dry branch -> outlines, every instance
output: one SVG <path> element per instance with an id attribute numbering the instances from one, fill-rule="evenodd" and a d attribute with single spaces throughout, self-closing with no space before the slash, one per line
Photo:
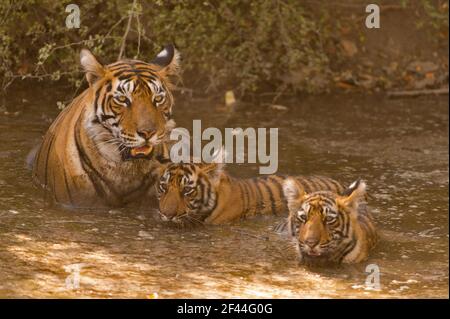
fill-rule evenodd
<path id="1" fill-rule="evenodd" d="M 120 51 L 118 56 L 118 60 L 121 60 L 123 56 L 125 49 L 126 41 L 129 31 L 130 31 L 131 23 L 134 14 L 134 10 L 136 5 L 136 0 L 134 0 L 132 4 L 131 11 L 130 9 L 127 25 L 123 38 L 121 45 Z"/>
<path id="2" fill-rule="evenodd" d="M 446 88 L 432 89 L 415 90 L 397 91 L 393 91 L 387 92 L 388 97 L 412 97 L 424 95 L 434 95 L 449 94 L 449 89 L 447 86 Z"/>

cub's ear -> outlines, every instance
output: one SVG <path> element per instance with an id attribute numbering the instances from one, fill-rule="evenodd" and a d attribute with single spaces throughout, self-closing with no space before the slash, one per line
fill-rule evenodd
<path id="1" fill-rule="evenodd" d="M 104 76 L 105 72 L 103 65 L 99 63 L 93 54 L 87 49 L 82 49 L 80 53 L 80 62 L 86 74 L 86 78 L 90 86 L 91 86 L 100 78 Z"/>
<path id="2" fill-rule="evenodd" d="M 205 173 L 209 175 L 216 175 L 219 169 L 219 165 L 218 164 L 213 162 L 211 163 L 203 163 L 203 162 L 199 164 L 200 169 Z"/>
<path id="3" fill-rule="evenodd" d="M 294 178 L 288 177 L 283 183 L 283 191 L 284 195 L 287 200 L 289 210 L 291 211 L 299 209 L 304 199 L 305 193 L 303 189 Z"/>
<path id="4" fill-rule="evenodd" d="M 293 222 L 293 214 L 290 213 L 288 217 L 285 218 L 274 227 L 274 232 L 275 232 L 280 235 L 288 235 L 294 237 L 295 235 L 295 226 Z"/>
<path id="5" fill-rule="evenodd" d="M 359 179 L 354 182 L 343 192 L 342 196 L 339 196 L 336 201 L 339 206 L 347 207 L 352 208 L 357 208 L 360 203 L 365 201 L 366 195 L 366 184 L 363 180 Z"/>
<path id="6" fill-rule="evenodd" d="M 168 164 L 164 164 L 160 163 L 159 165 L 156 165 L 156 168 L 153 174 L 152 174 L 155 179 L 158 182 L 154 184 L 157 188 L 159 184 L 159 181 L 166 171 Z"/>
<path id="7" fill-rule="evenodd" d="M 201 162 L 200 166 L 203 171 L 204 172 L 209 174 L 210 175 L 220 175 L 220 173 L 224 171 L 225 165 L 225 161 L 227 154 L 226 150 L 222 145 L 219 149 L 215 150 L 215 152 L 210 156 L 212 157 L 205 157 L 205 155 L 203 155 L 206 162 Z"/>
<path id="8" fill-rule="evenodd" d="M 161 68 L 157 70 L 165 75 L 175 75 L 178 73 L 180 61 L 180 55 L 173 44 L 169 44 L 164 47 L 162 51 L 159 52 L 156 56 L 150 63 L 155 64 Z"/>
<path id="9" fill-rule="evenodd" d="M 222 176 L 223 178 L 222 170 L 220 166 L 220 164 L 216 163 L 212 162 L 214 163 L 203 163 L 199 164 L 200 169 L 202 173 L 206 174 L 208 177 L 210 182 L 214 185 L 218 185 L 220 183 Z"/>

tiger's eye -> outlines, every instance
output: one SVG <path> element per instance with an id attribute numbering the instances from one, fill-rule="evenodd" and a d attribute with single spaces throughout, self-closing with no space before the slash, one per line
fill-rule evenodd
<path id="1" fill-rule="evenodd" d="M 304 222 L 302 223 L 306 222 L 306 213 L 305 215 L 304 211 L 298 211 L 297 214 L 297 219 L 302 222 Z"/>
<path id="2" fill-rule="evenodd" d="M 159 103 L 161 103 L 163 101 L 163 97 L 164 96 L 158 95 L 154 97 L 154 102 Z"/>
<path id="3" fill-rule="evenodd" d="M 120 96 L 119 96 L 116 98 L 118 102 L 119 101 L 121 103 L 125 103 L 127 101 L 127 97 L 122 95 Z"/>

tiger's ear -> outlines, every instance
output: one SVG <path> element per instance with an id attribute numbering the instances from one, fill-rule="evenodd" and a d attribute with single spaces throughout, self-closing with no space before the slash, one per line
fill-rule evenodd
<path id="1" fill-rule="evenodd" d="M 175 75 L 178 73 L 180 61 L 180 55 L 173 44 L 169 44 L 164 47 L 162 51 L 159 52 L 156 56 L 150 63 L 158 66 L 161 68 L 157 71 L 164 74 L 162 75 Z"/>
<path id="2" fill-rule="evenodd" d="M 288 204 L 289 211 L 293 211 L 299 209 L 303 202 L 305 195 L 305 193 L 303 189 L 294 178 L 288 177 L 283 183 L 283 192 Z"/>
<path id="3" fill-rule="evenodd" d="M 90 85 L 88 86 L 92 86 L 97 80 L 105 75 L 105 68 L 100 64 L 92 53 L 87 49 L 82 49 L 80 53 L 80 61 L 81 65 L 86 73 L 86 79 Z"/>
<path id="4" fill-rule="evenodd" d="M 366 184 L 362 179 L 358 179 L 349 186 L 343 193 L 343 195 L 338 197 L 336 201 L 338 206 L 352 208 L 357 208 L 360 203 L 365 201 L 366 193 Z"/>
<path id="5" fill-rule="evenodd" d="M 90 86 L 91 86 L 100 78 L 104 76 L 105 72 L 103 65 L 99 63 L 93 54 L 87 49 L 82 49 L 80 53 L 80 62 L 86 74 L 86 78 Z"/>

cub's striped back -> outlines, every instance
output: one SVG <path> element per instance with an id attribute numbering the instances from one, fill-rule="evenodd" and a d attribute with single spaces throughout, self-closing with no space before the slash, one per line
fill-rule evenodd
<path id="1" fill-rule="evenodd" d="M 283 191 L 283 183 L 289 176 L 268 175 L 270 176 L 257 177 L 248 179 L 229 178 L 234 187 L 238 187 L 240 198 L 242 205 L 243 216 L 248 216 L 260 214 L 282 214 L 287 212 L 287 203 Z M 344 189 L 338 182 L 330 178 L 322 176 L 294 176 L 289 178 L 295 181 L 304 191 L 308 193 L 320 190 L 328 190 L 341 193 Z"/>
<path id="2" fill-rule="evenodd" d="M 161 218 L 166 221 L 170 221 L 180 224 L 219 224 L 259 214 L 282 214 L 287 212 L 287 203 L 283 191 L 283 183 L 286 177 L 273 175 L 248 179 L 234 178 L 225 172 L 221 164 L 214 163 L 208 164 L 172 164 L 168 165 L 161 176 L 157 191 Z M 339 183 L 329 178 L 317 176 L 299 176 L 293 178 L 299 187 L 309 192 L 320 190 L 328 190 L 339 193 L 344 189 Z"/>

